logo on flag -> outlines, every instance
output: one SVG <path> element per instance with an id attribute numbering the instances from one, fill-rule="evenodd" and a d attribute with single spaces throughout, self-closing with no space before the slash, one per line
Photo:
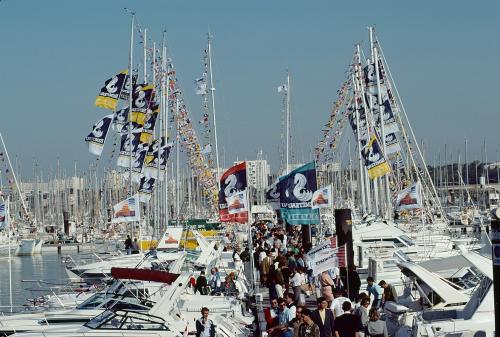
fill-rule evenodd
<path id="1" fill-rule="evenodd" d="M 331 186 L 328 186 L 315 191 L 312 197 L 311 202 L 312 209 L 323 208 L 330 207 L 331 205 Z"/>
<path id="2" fill-rule="evenodd" d="M 233 214 L 243 212 L 247 212 L 248 210 L 246 196 L 246 191 L 245 191 L 234 194 L 226 199 L 226 200 L 228 207 L 228 212 L 229 214 Z"/>
<path id="3" fill-rule="evenodd" d="M 245 193 L 247 187 L 246 170 L 246 162 L 243 162 L 228 169 L 222 176 L 220 180 L 219 201 L 219 214 L 221 222 L 231 222 L 233 221 L 242 223 L 246 223 L 248 219 L 248 213 L 246 210 L 241 212 L 229 212 L 228 205 L 230 198 L 239 193 Z"/>
<path id="4" fill-rule="evenodd" d="M 95 155 L 100 156 L 102 152 L 106 138 L 108 132 L 113 118 L 113 114 L 104 117 L 95 124 L 92 131 L 85 139 L 88 144 L 89 152 Z"/>
<path id="5" fill-rule="evenodd" d="M 139 202 L 139 198 L 137 194 L 123 201 L 122 201 L 113 207 L 113 216 L 112 223 L 122 222 L 140 221 Z"/>
<path id="6" fill-rule="evenodd" d="M 396 210 L 411 209 L 415 209 L 422 208 L 421 185 L 419 181 L 408 188 L 402 191 L 397 195 L 396 200 Z"/>

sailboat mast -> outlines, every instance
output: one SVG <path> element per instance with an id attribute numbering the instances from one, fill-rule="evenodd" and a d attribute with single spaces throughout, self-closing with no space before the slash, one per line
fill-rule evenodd
<path id="1" fill-rule="evenodd" d="M 384 155 L 387 153 L 386 148 L 384 121 L 384 111 L 382 103 L 382 97 L 380 81 L 380 73 L 378 59 L 378 52 L 376 47 L 373 42 L 373 27 L 369 27 L 370 38 L 370 42 L 372 53 L 372 58 L 374 63 L 376 75 L 378 108 L 379 108 L 379 114 L 380 126 L 382 142 L 382 146 Z M 386 203 L 385 214 L 383 213 L 387 219 L 390 218 L 391 212 L 391 201 L 389 187 L 389 175 L 385 173 L 384 177 L 385 185 L 385 191 Z"/>
<path id="2" fill-rule="evenodd" d="M 13 169 L 11 161 L 1 132 L 0 133 L 0 139 L 2 143 L 10 169 L 18 192 L 20 200 L 26 215 L 29 217 L 29 212 L 26 205 L 24 196 L 23 195 L 19 186 L 15 172 L 15 170 Z"/>
<path id="3" fill-rule="evenodd" d="M 289 159 L 290 147 L 290 75 L 288 69 L 287 71 L 287 83 L 285 92 L 286 98 L 286 173 L 288 174 L 290 171 L 290 163 Z"/>
<path id="4" fill-rule="evenodd" d="M 167 65 L 166 40 L 166 33 L 164 30 L 163 34 L 162 51 L 162 94 L 163 108 L 162 112 L 163 116 L 163 135 L 165 139 L 165 143 L 169 142 L 168 141 L 168 126 L 169 96 L 169 73 Z M 167 160 L 165 160 L 164 183 L 164 196 L 163 200 L 164 220 L 164 229 L 168 228 L 169 219 L 168 198 L 168 169 Z M 159 149 L 158 155 L 159 156 L 161 151 Z M 158 162 L 160 162 L 160 158 L 158 157 Z M 161 145 L 161 137 L 159 140 Z"/>
<path id="5" fill-rule="evenodd" d="M 179 166 L 180 160 L 179 161 L 180 151 L 180 131 L 179 126 L 180 128 L 179 122 L 180 118 L 179 113 L 179 101 L 177 98 L 176 105 L 176 128 L 177 132 L 176 139 L 176 225 L 179 226 L 180 224 L 179 219 L 180 221 L 180 175 L 180 164 Z"/>
<path id="6" fill-rule="evenodd" d="M 210 92 L 212 103 L 213 126 L 214 128 L 214 137 L 216 157 L 216 169 L 217 181 L 219 185 L 220 190 L 220 183 L 219 179 L 220 173 L 219 154 L 218 147 L 217 126 L 216 121 L 215 98 L 215 89 L 213 79 L 212 61 L 211 46 L 211 39 L 212 37 L 209 32 L 207 36 L 208 44 L 208 54 L 209 64 L 210 86 Z"/>
<path id="7" fill-rule="evenodd" d="M 133 187 L 132 178 L 132 164 L 133 166 L 132 159 L 132 116 L 133 94 L 134 90 L 133 85 L 133 79 L 132 81 L 133 76 L 132 71 L 133 73 L 133 53 L 134 33 L 135 13 L 132 12 L 130 40 L 129 61 L 129 79 L 130 83 L 129 88 L 129 125 L 128 129 L 129 143 L 129 192 L 128 194 L 131 198 L 132 194 L 132 185 Z"/>

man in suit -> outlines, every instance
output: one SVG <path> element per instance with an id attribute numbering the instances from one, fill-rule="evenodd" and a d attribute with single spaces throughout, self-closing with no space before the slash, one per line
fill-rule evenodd
<path id="1" fill-rule="evenodd" d="M 320 337 L 335 337 L 334 322 L 334 316 L 332 311 L 328 307 L 328 301 L 323 297 L 319 297 L 317 300 L 317 310 L 314 310 L 311 314 L 311 318 L 314 322 L 320 329 Z"/>

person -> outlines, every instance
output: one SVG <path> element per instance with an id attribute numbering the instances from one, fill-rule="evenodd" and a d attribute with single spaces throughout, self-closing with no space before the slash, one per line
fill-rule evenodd
<path id="1" fill-rule="evenodd" d="M 379 284 L 383 289 L 383 300 L 384 304 L 388 301 L 396 302 L 397 304 L 398 300 L 398 295 L 396 289 L 393 285 L 388 283 L 384 280 L 380 280 Z"/>
<path id="2" fill-rule="evenodd" d="M 238 295 L 238 291 L 236 287 L 236 285 L 234 281 L 234 273 L 230 273 L 232 274 L 226 275 L 225 280 L 225 294 L 228 296 L 236 296 Z"/>
<path id="3" fill-rule="evenodd" d="M 355 309 L 354 314 L 355 315 L 359 317 L 362 328 L 360 334 L 361 337 L 363 337 L 369 320 L 368 312 L 368 308 L 370 304 L 370 299 L 365 293 L 361 293 L 365 295 L 360 301 L 360 305 L 359 307 Z"/>
<path id="4" fill-rule="evenodd" d="M 286 293 L 285 295 L 285 299 L 287 307 L 289 308 L 291 312 L 293 317 L 295 317 L 297 308 L 296 302 L 294 302 L 294 294 L 292 293 Z"/>
<path id="5" fill-rule="evenodd" d="M 201 310 L 202 317 L 200 319 L 196 320 L 196 337 L 215 337 L 215 326 L 212 321 L 213 320 L 208 319 L 209 311 L 208 307 L 203 307 Z"/>
<path id="6" fill-rule="evenodd" d="M 356 270 L 356 266 L 352 265 L 349 269 L 348 274 L 348 280 L 349 292 L 348 296 L 352 302 L 358 302 L 359 298 L 358 297 L 361 285 L 361 283 L 359 275 Z"/>
<path id="7" fill-rule="evenodd" d="M 137 238 L 134 238 L 134 240 L 131 247 L 131 253 L 134 254 L 138 254 L 139 252 L 139 247 Z"/>
<path id="8" fill-rule="evenodd" d="M 127 255 L 130 255 L 132 251 L 132 241 L 130 235 L 127 235 L 127 238 L 124 243 L 125 245 L 125 250 L 127 251 Z"/>
<path id="9" fill-rule="evenodd" d="M 271 256 L 271 252 L 267 251 L 266 255 L 263 259 L 260 265 L 260 276 L 261 280 L 269 279 L 269 276 L 268 276 L 271 266 L 273 262 Z"/>
<path id="10" fill-rule="evenodd" d="M 382 298 L 383 294 L 383 290 L 379 285 L 375 284 L 374 278 L 373 277 L 369 277 L 366 279 L 368 284 L 367 289 L 366 289 L 369 295 L 373 295 L 374 297 L 372 304 L 372 308 L 379 308 L 381 305 Z"/>
<path id="11" fill-rule="evenodd" d="M 265 308 L 264 311 L 265 319 L 267 324 L 266 325 L 266 330 L 270 329 L 278 324 L 278 300 L 274 298 L 271 302 L 271 304 L 270 308 Z"/>
<path id="12" fill-rule="evenodd" d="M 294 337 L 298 336 L 299 332 L 299 328 L 303 323 L 302 314 L 302 310 L 306 309 L 302 306 L 297 306 L 295 313 L 295 318 L 292 319 L 289 324 L 289 327 L 291 327 L 293 331 L 293 335 Z"/>
<path id="13" fill-rule="evenodd" d="M 349 298 L 343 296 L 342 297 L 340 293 L 335 293 L 334 296 L 335 297 L 331 304 L 330 309 L 331 309 L 333 313 L 335 318 L 339 317 L 343 315 L 345 310 L 343 310 L 343 303 L 347 302 L 351 303 L 349 299 Z"/>
<path id="14" fill-rule="evenodd" d="M 303 324 L 299 325 L 297 337 L 321 337 L 324 335 L 322 335 L 319 327 L 316 323 L 312 318 L 312 314 L 310 310 L 306 308 L 305 307 L 302 311 L 302 316 Z"/>
<path id="15" fill-rule="evenodd" d="M 332 311 L 328 307 L 328 300 L 324 297 L 319 297 L 317 300 L 317 309 L 311 313 L 311 318 L 314 322 L 319 328 L 320 332 L 320 337 L 332 337 L 334 333 L 334 316 Z M 303 316 L 304 318 L 304 311 Z"/>
<path id="16" fill-rule="evenodd" d="M 211 287 L 213 292 L 220 292 L 221 284 L 221 277 L 217 267 L 215 267 L 211 269 L 210 287 Z"/>
<path id="17" fill-rule="evenodd" d="M 293 291 L 294 295 L 294 299 L 297 304 L 300 300 L 300 296 L 302 292 L 302 286 L 305 282 L 305 276 L 302 271 L 302 268 L 298 268 L 293 276 L 290 281 Z"/>
<path id="18" fill-rule="evenodd" d="M 196 279 L 195 290 L 194 288 L 194 293 L 195 295 L 198 290 L 201 295 L 207 295 L 207 280 L 205 276 L 205 272 L 203 271 L 201 271 L 200 276 Z"/>
<path id="19" fill-rule="evenodd" d="M 353 315 L 351 309 L 352 311 L 351 302 L 346 300 L 342 305 L 343 314 L 335 319 L 335 337 L 359 337 L 359 332 L 361 329 L 361 322 L 358 316 Z"/>
<path id="20" fill-rule="evenodd" d="M 291 312 L 286 305 L 286 301 L 282 298 L 278 298 L 278 325 L 274 327 L 267 330 L 268 334 L 272 336 L 281 337 L 293 337 L 293 329 L 288 326 L 294 317 L 292 317 Z"/>
<path id="21" fill-rule="evenodd" d="M 246 247 L 244 251 L 241 253 L 240 257 L 243 262 L 249 262 L 250 260 L 250 254 L 249 247 Z"/>
<path id="22" fill-rule="evenodd" d="M 334 284 L 332 279 L 327 271 L 323 271 L 325 272 L 322 272 L 320 280 L 321 290 L 322 297 L 326 298 L 327 301 L 330 302 L 334 299 L 332 287 Z"/>
<path id="23" fill-rule="evenodd" d="M 379 313 L 377 308 L 371 308 L 369 314 L 369 321 L 367 325 L 366 332 L 366 336 L 375 337 L 388 337 L 388 333 L 387 328 L 385 321 L 380 320 L 380 313 Z"/>

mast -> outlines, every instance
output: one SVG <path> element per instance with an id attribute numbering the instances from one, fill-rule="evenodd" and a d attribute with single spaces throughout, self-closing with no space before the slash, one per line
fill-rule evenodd
<path id="1" fill-rule="evenodd" d="M 10 210 L 10 196 L 7 196 L 7 201 L 5 210 L 5 214 L 7 222 L 8 228 L 8 250 L 9 272 L 9 294 L 10 308 L 10 312 L 13 312 L 13 304 L 12 283 L 12 271 L 11 250 L 11 231 Z"/>
<path id="2" fill-rule="evenodd" d="M 383 154 L 385 156 L 387 152 L 386 147 L 384 123 L 384 116 L 382 104 L 382 100 L 380 80 L 380 73 L 378 59 L 378 53 L 377 48 L 374 44 L 373 37 L 373 27 L 369 27 L 370 42 L 372 53 L 372 58 L 374 63 L 376 75 L 377 89 L 377 97 L 379 112 L 380 127 L 381 133 Z M 385 173 L 384 177 L 385 187 L 385 193 L 386 203 L 385 214 L 383 213 L 388 220 L 390 218 L 391 210 L 391 203 L 389 187 L 389 175 Z"/>
<path id="3" fill-rule="evenodd" d="M 180 173 L 179 159 L 180 153 L 180 148 L 179 150 L 180 145 L 179 114 L 179 101 L 177 98 L 176 103 L 176 128 L 177 132 L 176 139 L 176 225 L 179 226 L 180 224 L 179 219 L 180 221 L 180 181 L 179 177 Z"/>
<path id="4" fill-rule="evenodd" d="M 209 32 L 207 35 L 208 45 L 209 70 L 210 78 L 210 92 L 212 103 L 213 124 L 214 128 L 214 139 L 215 143 L 216 161 L 216 169 L 217 181 L 219 185 L 220 190 L 220 185 L 219 176 L 220 172 L 219 155 L 218 147 L 217 126 L 216 121 L 215 98 L 215 89 L 213 79 L 212 61 L 211 50 L 211 39 L 212 37 Z"/>
<path id="5" fill-rule="evenodd" d="M 364 167 L 362 159 L 361 150 L 361 142 L 359 124 L 359 109 L 357 97 L 358 89 L 357 82 L 355 78 L 355 74 L 357 70 L 357 66 L 355 66 L 355 73 L 352 74 L 353 87 L 355 92 L 354 98 L 355 106 L 355 116 L 357 132 L 358 157 L 358 161 L 359 173 L 358 179 L 360 182 L 361 197 L 363 214 L 366 214 L 367 210 L 366 203 L 365 186 Z"/>
<path id="6" fill-rule="evenodd" d="M 286 173 L 288 174 L 290 171 L 289 152 L 290 154 L 290 97 L 289 93 L 290 87 L 290 74 L 288 70 L 287 71 L 287 82 L 285 91 L 286 99 Z"/>
<path id="7" fill-rule="evenodd" d="M 131 12 L 132 19 L 131 20 L 130 44 L 129 57 L 129 79 L 130 83 L 129 90 L 129 125 L 128 129 L 129 143 L 129 191 L 128 196 L 131 197 L 132 195 L 132 188 L 133 184 L 132 181 L 132 167 L 133 163 L 132 162 L 132 116 L 133 96 L 133 92 L 134 92 L 132 76 L 133 68 L 133 53 L 134 33 L 135 13 Z"/>
<path id="8" fill-rule="evenodd" d="M 165 146 L 168 142 L 168 129 L 169 93 L 169 75 L 166 60 L 167 62 L 166 49 L 166 31 L 163 32 L 162 53 L 162 94 L 161 98 L 163 102 L 162 104 L 163 108 L 162 112 L 163 116 L 163 121 L 162 125 L 163 129 L 163 135 L 165 139 Z M 164 222 L 165 220 L 164 229 L 168 228 L 169 220 L 168 197 L 168 169 L 167 160 L 165 161 L 164 182 L 164 197 L 163 199 L 164 203 L 163 207 L 164 211 Z M 158 163 L 160 162 L 160 158 L 158 158 Z M 160 146 L 161 144 L 161 136 L 160 138 Z M 159 151 L 158 156 L 159 156 L 161 151 Z"/>

